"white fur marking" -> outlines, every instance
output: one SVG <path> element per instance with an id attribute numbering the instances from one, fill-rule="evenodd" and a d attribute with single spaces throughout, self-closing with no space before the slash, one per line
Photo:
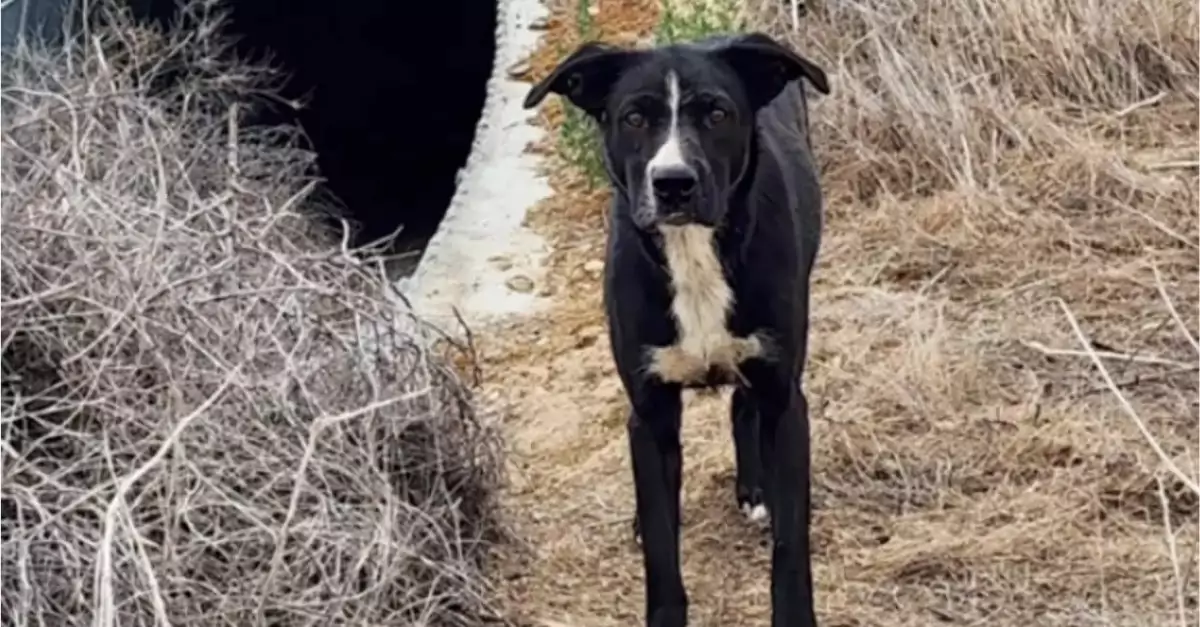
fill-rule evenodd
<path id="1" fill-rule="evenodd" d="M 734 305 L 734 295 L 724 276 L 722 266 L 716 254 L 713 228 L 705 226 L 691 224 L 676 226 L 661 225 L 664 251 L 674 293 L 671 308 L 676 324 L 678 340 L 674 346 L 651 348 L 649 371 L 667 382 L 689 383 L 702 381 L 712 365 L 730 372 L 735 372 L 742 361 L 763 355 L 763 345 L 758 337 L 734 338 L 727 328 L 727 317 Z"/>
<path id="2" fill-rule="evenodd" d="M 668 133 L 665 141 L 647 164 L 645 176 L 646 195 L 650 204 L 655 202 L 652 186 L 655 172 L 661 168 L 686 166 L 679 131 L 679 113 L 681 96 L 678 77 L 674 71 L 669 71 L 666 76 L 666 85 L 668 98 L 669 120 Z"/>
<path id="3" fill-rule="evenodd" d="M 758 524 L 766 522 L 769 517 L 769 513 L 765 506 L 761 504 L 752 506 L 747 503 L 742 506 L 741 510 L 748 520 L 753 523 Z"/>

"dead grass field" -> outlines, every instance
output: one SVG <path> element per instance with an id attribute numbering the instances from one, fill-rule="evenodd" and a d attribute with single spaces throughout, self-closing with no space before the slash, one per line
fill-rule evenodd
<path id="1" fill-rule="evenodd" d="M 816 564 L 819 613 L 825 627 L 962 625 L 1157 626 L 1198 624 L 1198 423 L 1198 167 L 1200 9 L 1188 0 L 958 2 L 949 0 L 816 0 L 793 33 L 786 3 L 758 0 L 745 8 L 751 25 L 784 37 L 830 72 L 834 94 L 813 102 L 814 133 L 827 197 L 828 221 L 816 279 L 808 389 L 813 410 Z M 482 342 L 489 396 L 509 409 L 507 428 L 514 464 L 507 508 L 530 545 L 507 566 L 501 594 L 521 625 L 636 625 L 642 605 L 641 562 L 628 530 L 633 500 L 624 424 L 626 408 L 606 347 L 597 284 L 607 192 L 588 189 L 581 173 L 554 159 L 555 196 L 530 218 L 554 245 L 551 276 L 542 288 L 559 299 L 554 313 L 492 333 Z M 694 625 L 767 625 L 767 550 L 733 510 L 731 438 L 723 400 L 695 398 L 686 409 L 683 556 Z M 601 0 L 595 20 L 601 38 L 625 43 L 645 40 L 655 22 L 654 2 Z M 546 47 L 533 61 L 531 78 L 540 78 L 574 37 L 570 27 L 577 5 L 555 1 Z M 552 129 L 562 122 L 557 102 L 540 117 Z"/>

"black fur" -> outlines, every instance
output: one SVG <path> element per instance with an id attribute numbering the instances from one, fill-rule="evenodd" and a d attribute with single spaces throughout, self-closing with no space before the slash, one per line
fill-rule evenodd
<path id="1" fill-rule="evenodd" d="M 604 285 L 604 299 L 613 356 L 632 407 L 628 424 L 637 499 L 635 523 L 643 537 L 647 625 L 669 627 L 685 626 L 688 602 L 680 571 L 679 545 L 681 469 L 681 383 L 667 383 L 646 373 L 647 347 L 673 345 L 679 333 L 671 313 L 672 289 L 656 227 L 681 212 L 692 222 L 716 227 L 716 249 L 737 304 L 726 322 L 735 337 L 759 333 L 771 339 L 770 355 L 743 362 L 731 409 L 737 464 L 736 500 L 739 506 L 768 505 L 773 533 L 771 588 L 773 627 L 815 626 L 809 536 L 810 514 L 810 452 L 807 401 L 800 385 L 807 351 L 810 275 L 817 256 L 822 225 L 822 196 L 808 135 L 806 101 L 799 77 L 807 78 L 821 93 L 830 90 L 823 70 L 766 36 L 758 33 L 634 51 L 586 43 L 531 90 L 525 106 L 534 107 L 550 92 L 561 94 L 596 119 L 604 138 L 606 161 L 614 190 Z M 697 173 L 698 191 L 690 204 L 663 208 L 641 197 L 646 160 L 663 140 L 662 87 L 667 72 L 674 72 L 688 103 L 679 117 L 687 164 Z M 625 107 L 641 98 L 649 100 L 631 122 Z M 711 375 L 685 387 L 727 382 Z M 714 108 L 730 109 L 716 122 L 706 114 Z M 697 94 L 715 94 L 715 99 L 696 98 Z"/>

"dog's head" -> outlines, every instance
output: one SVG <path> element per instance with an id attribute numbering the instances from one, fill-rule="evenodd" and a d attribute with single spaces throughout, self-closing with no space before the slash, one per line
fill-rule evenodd
<path id="1" fill-rule="evenodd" d="M 766 35 L 755 33 L 631 51 L 595 42 L 582 44 L 529 92 L 523 106 L 534 108 L 551 92 L 561 95 L 596 120 L 603 136 L 605 166 L 614 187 L 628 198 L 634 224 L 646 230 L 662 224 L 697 223 L 715 227 L 724 219 L 730 194 L 747 169 L 756 112 L 776 97 L 789 82 L 804 77 L 821 93 L 830 93 L 824 70 Z"/>

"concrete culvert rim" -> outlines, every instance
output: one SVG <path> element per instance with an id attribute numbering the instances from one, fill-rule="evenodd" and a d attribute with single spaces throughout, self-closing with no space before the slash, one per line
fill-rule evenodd
<path id="1" fill-rule="evenodd" d="M 459 314 L 470 323 L 491 321 L 513 315 L 533 313 L 543 308 L 547 300 L 537 292 L 547 251 L 544 239 L 523 225 L 527 210 L 550 195 L 550 186 L 539 170 L 539 159 L 526 150 L 543 136 L 544 131 L 532 123 L 533 114 L 521 107 L 529 83 L 512 78 L 512 71 L 535 51 L 540 34 L 534 26 L 543 22 L 548 12 L 539 0 L 497 0 L 498 12 L 495 60 L 472 149 L 461 173 L 459 185 L 437 232 L 431 238 L 420 263 L 411 275 L 399 279 L 398 286 L 416 312 L 449 328 Z"/>

